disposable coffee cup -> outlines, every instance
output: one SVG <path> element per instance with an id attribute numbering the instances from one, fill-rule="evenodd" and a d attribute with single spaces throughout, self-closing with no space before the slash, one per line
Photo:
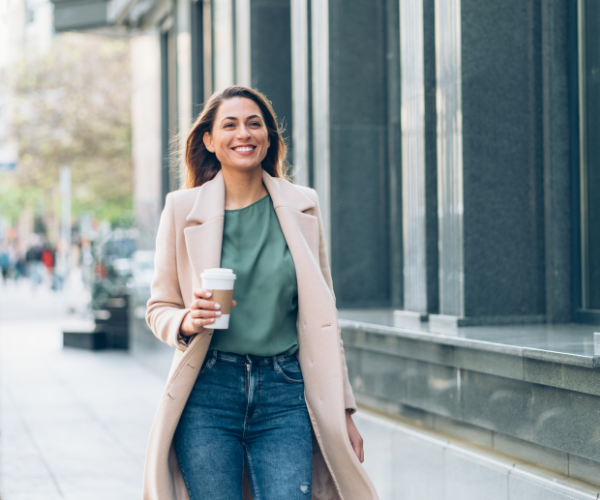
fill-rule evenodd
<path id="1" fill-rule="evenodd" d="M 221 316 L 214 318 L 214 323 L 206 326 L 209 328 L 218 329 L 227 329 L 229 326 L 229 322 L 234 285 L 236 276 L 231 269 L 217 268 L 208 269 L 201 273 L 202 287 L 211 293 L 211 300 L 220 304 Z"/>

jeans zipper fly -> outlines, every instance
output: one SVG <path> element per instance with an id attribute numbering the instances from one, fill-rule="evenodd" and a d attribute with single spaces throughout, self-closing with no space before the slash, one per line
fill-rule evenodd
<path id="1" fill-rule="evenodd" d="M 247 377 L 246 390 L 246 394 L 247 400 L 249 396 L 250 384 L 250 366 L 247 362 L 246 366 L 247 370 Z"/>

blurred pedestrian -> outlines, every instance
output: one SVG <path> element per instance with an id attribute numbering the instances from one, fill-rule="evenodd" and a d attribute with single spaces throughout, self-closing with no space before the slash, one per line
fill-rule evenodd
<path id="1" fill-rule="evenodd" d="M 52 289 L 55 289 L 54 273 L 55 263 L 55 253 L 48 242 L 42 248 L 41 256 L 41 260 L 45 267 L 47 274 L 50 278 L 51 286 Z"/>
<path id="2" fill-rule="evenodd" d="M 22 252 L 17 252 L 15 259 L 15 267 L 14 265 L 15 273 L 15 282 L 22 278 L 25 278 L 27 274 L 27 265 L 26 261 L 25 256 Z"/>
<path id="3" fill-rule="evenodd" d="M 0 250 L 0 267 L 3 280 L 3 284 L 6 285 L 8 281 L 10 270 L 12 266 L 12 262 L 8 247 L 5 243 Z"/>
<path id="4" fill-rule="evenodd" d="M 42 259 L 42 249 L 39 243 L 34 243 L 27 251 L 25 257 L 27 264 L 28 276 L 33 290 L 34 292 L 42 281 L 43 266 Z"/>
<path id="5" fill-rule="evenodd" d="M 256 90 L 235 86 L 211 96 L 189 134 L 186 146 L 186 188 L 168 194 L 157 234 L 155 268 L 146 320 L 158 338 L 177 349 L 169 380 L 152 429 L 147 456 L 143 499 L 148 500 L 174 500 L 184 498 L 222 500 L 249 498 L 249 487 L 254 498 L 295 500 L 315 498 L 351 498 L 377 500 L 377 493 L 361 465 L 364 457 L 362 439 L 350 416 L 357 410 L 348 379 L 316 193 L 312 189 L 294 185 L 285 179 L 286 147 L 269 101 Z M 239 304 L 231 313 L 228 330 L 214 330 L 211 326 L 221 315 L 220 305 L 211 300 L 212 292 L 200 287 L 200 274 L 208 268 L 232 268 L 236 276 L 234 297 Z"/>

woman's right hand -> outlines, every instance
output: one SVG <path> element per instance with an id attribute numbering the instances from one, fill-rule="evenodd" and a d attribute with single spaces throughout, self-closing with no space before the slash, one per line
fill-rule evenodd
<path id="1" fill-rule="evenodd" d="M 200 288 L 193 290 L 194 298 L 190 307 L 190 310 L 185 317 L 180 328 L 181 334 L 186 337 L 203 332 L 205 328 L 210 326 L 221 313 L 219 304 L 210 300 L 211 294 L 209 291 Z M 232 301 L 232 306 L 235 306 L 235 301 Z"/>

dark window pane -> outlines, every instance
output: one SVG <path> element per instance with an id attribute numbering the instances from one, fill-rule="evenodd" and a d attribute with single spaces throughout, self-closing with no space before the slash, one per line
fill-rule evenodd
<path id="1" fill-rule="evenodd" d="M 584 181 L 582 196 L 582 212 L 583 258 L 584 307 L 591 309 L 600 309 L 600 2 L 588 0 L 584 2 L 584 10 L 582 18 L 583 31 L 582 76 L 584 80 L 582 88 L 584 127 L 584 145 L 582 171 L 582 177 Z"/>

